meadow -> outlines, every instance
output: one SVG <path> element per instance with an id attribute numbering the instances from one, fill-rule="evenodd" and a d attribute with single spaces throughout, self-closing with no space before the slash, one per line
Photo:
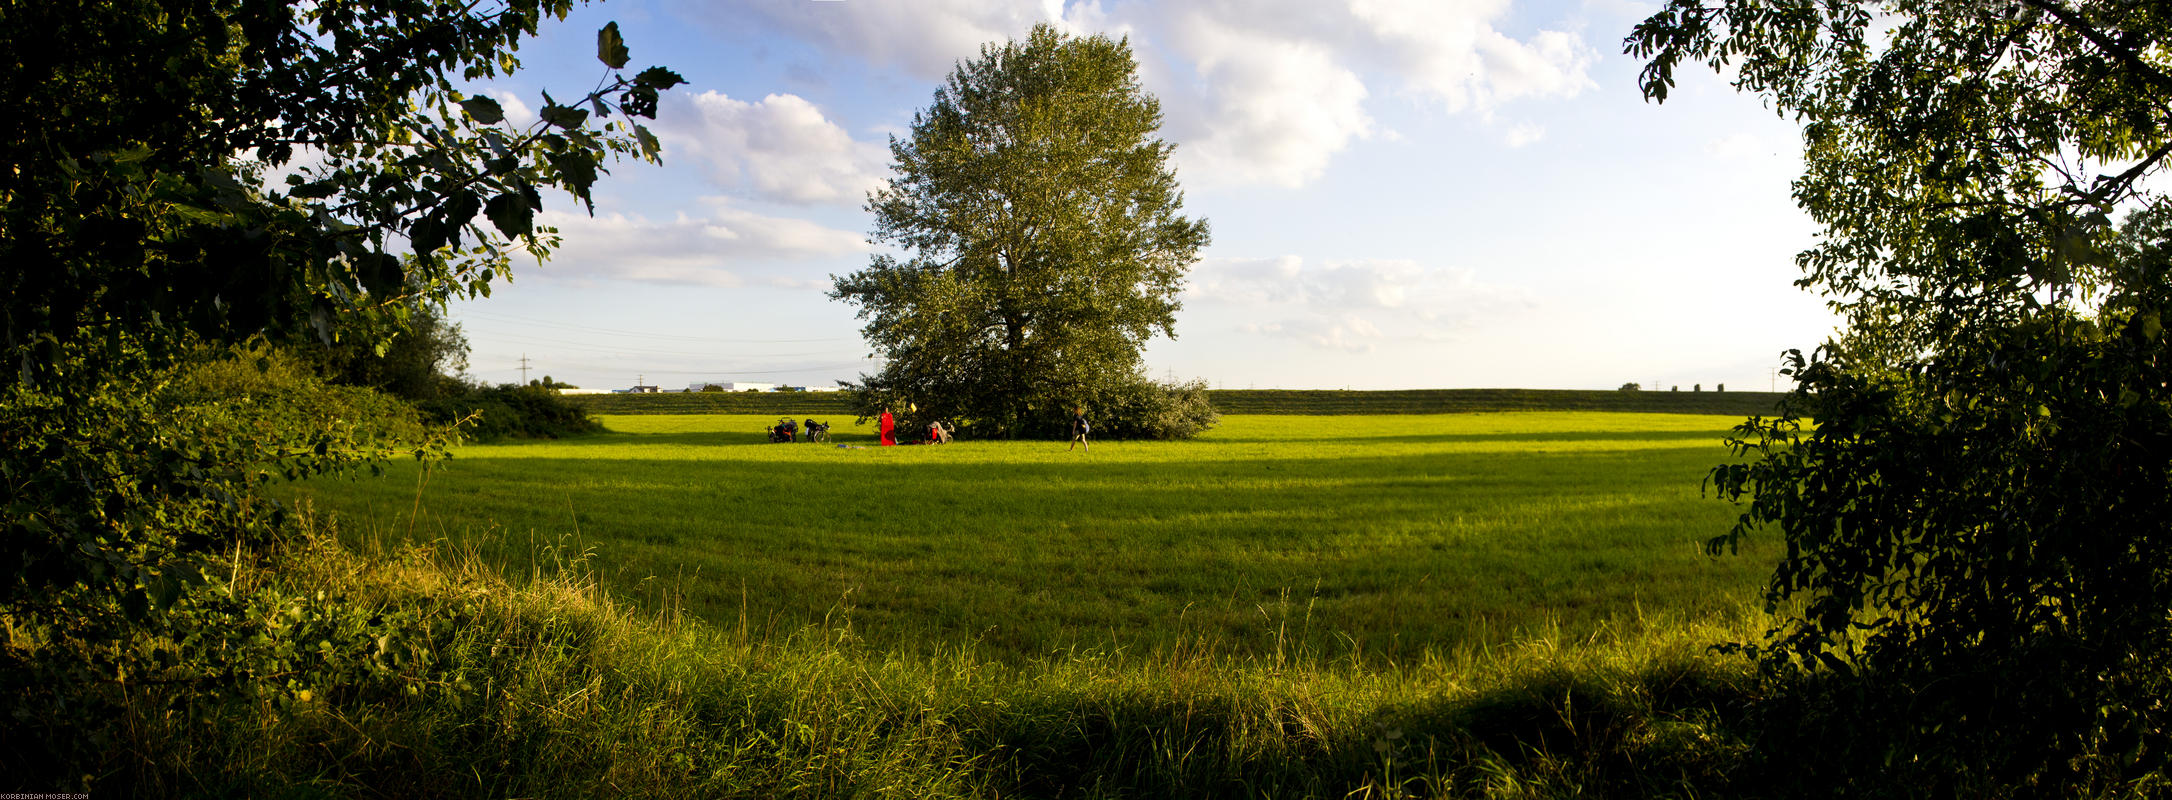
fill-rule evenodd
<path id="1" fill-rule="evenodd" d="M 437 540 L 465 549 L 506 576 L 535 575 L 577 563 L 613 597 L 644 614 L 690 617 L 773 640 L 816 625 L 897 654 L 967 649 L 983 660 L 1018 662 L 1059 654 L 1196 652 L 1405 663 L 1440 653 L 1498 646 L 1539 635 L 1568 639 L 1737 618 L 1770 571 L 1778 545 L 1758 539 L 1739 556 L 1706 557 L 1700 543 L 1728 526 L 1737 510 L 1699 492 L 1703 473 L 1728 456 L 1720 441 L 1739 416 L 1534 411 L 1527 413 L 1380 416 L 1233 415 L 1202 438 L 1186 442 L 1095 442 L 1090 452 L 1069 452 L 1061 442 L 964 442 L 946 446 L 870 447 L 872 435 L 840 418 L 835 444 L 767 444 L 762 432 L 774 415 L 601 416 L 610 433 L 577 439 L 466 446 L 431 469 L 395 464 L 387 478 L 311 480 L 291 490 L 334 519 L 348 543 L 373 548 Z"/>

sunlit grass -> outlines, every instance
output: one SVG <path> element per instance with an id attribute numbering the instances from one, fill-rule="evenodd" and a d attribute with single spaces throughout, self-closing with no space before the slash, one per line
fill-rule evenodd
<path id="1" fill-rule="evenodd" d="M 1198 441 L 1094 443 L 1091 452 L 1068 452 L 1062 442 L 964 442 L 942 447 L 873 448 L 869 430 L 838 418 L 836 445 L 767 445 L 762 432 L 773 416 L 605 416 L 611 434 L 574 440 L 466 447 L 426 476 L 405 464 L 386 479 L 306 483 L 297 490 L 342 517 L 347 537 L 384 541 L 445 539 L 466 544 L 511 573 L 530 570 L 538 542 L 591 549 L 608 592 L 653 612 L 665 609 L 777 636 L 829 618 L 876 647 L 915 652 L 968 648 L 992 658 L 1033 658 L 1059 651 L 1159 652 L 1204 647 L 1251 655 L 1298 650 L 1318 657 L 1405 660 L 1551 630 L 1571 637 L 1653 616 L 1677 622 L 1738 613 L 1773 563 L 1770 549 L 1714 560 L 1698 549 L 1738 512 L 1698 491 L 1733 417 L 1580 412 L 1370 417 L 1233 416 Z"/>

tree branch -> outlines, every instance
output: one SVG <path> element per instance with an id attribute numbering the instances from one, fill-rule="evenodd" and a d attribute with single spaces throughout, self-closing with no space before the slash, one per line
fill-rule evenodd
<path id="1" fill-rule="evenodd" d="M 2021 0 L 2027 5 L 2051 15 L 2127 67 L 2158 90 L 2172 93 L 2172 75 L 2167 75 L 2139 57 L 2138 53 L 2113 41 L 2101 31 L 2092 26 L 2078 14 L 2053 0 Z"/>

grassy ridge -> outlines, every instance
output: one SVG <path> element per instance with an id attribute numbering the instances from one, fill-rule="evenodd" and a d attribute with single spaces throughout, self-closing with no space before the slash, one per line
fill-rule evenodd
<path id="1" fill-rule="evenodd" d="M 973 647 L 994 660 L 1024 660 L 1059 651 L 1171 651 L 1199 644 L 1249 656 L 1294 650 L 1406 660 L 1557 628 L 1573 636 L 1649 615 L 1688 619 L 1737 610 L 1771 568 L 1770 542 L 1753 541 L 1743 557 L 1711 559 L 1697 545 L 1730 524 L 1735 510 L 1698 494 L 1703 472 L 1726 455 L 1719 438 L 1735 419 L 1692 415 L 1538 414 L 1396 416 L 1391 423 L 1356 417 L 1233 416 L 1198 441 L 1099 443 L 1087 454 L 1047 442 L 967 442 L 944 447 L 850 448 L 763 443 L 764 416 L 606 416 L 615 433 L 582 439 L 463 447 L 451 463 L 427 476 L 404 464 L 387 481 L 314 481 L 297 488 L 361 536 L 463 542 L 512 572 L 522 572 L 539 543 L 594 549 L 605 588 L 645 609 L 671 608 L 721 626 L 745 619 L 766 632 L 849 618 L 857 635 L 879 648 Z M 866 445 L 871 437 L 840 422 L 838 442 Z"/>
<path id="2" fill-rule="evenodd" d="M 1452 390 L 1352 391 L 1322 390 L 1216 390 L 1208 393 L 1215 408 L 1225 414 L 1306 414 L 1311 415 L 1426 414 L 1526 411 L 1596 411 L 1641 413 L 1716 414 L 1743 416 L 1772 413 L 1784 394 L 1763 392 L 1690 392 L 1500 389 L 1460 389 Z"/>
<path id="3" fill-rule="evenodd" d="M 1215 408 L 1225 414 L 1344 415 L 1371 414 L 1430 414 L 1520 411 L 1586 411 L 1746 415 L 1772 413 L 1783 394 L 1764 392 L 1686 392 L 1496 389 L 1360 391 L 1278 390 L 1209 390 L 1208 395 Z M 851 413 L 845 393 L 697 393 L 570 395 L 567 400 L 595 414 L 697 414 L 842 415 Z"/>

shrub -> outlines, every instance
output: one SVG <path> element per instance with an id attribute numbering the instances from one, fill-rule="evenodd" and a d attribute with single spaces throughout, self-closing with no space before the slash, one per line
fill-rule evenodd
<path id="1" fill-rule="evenodd" d="M 1141 378 L 1119 385 L 1099 409 L 1088 408 L 1089 419 L 1093 421 L 1095 434 L 1106 438 L 1167 440 L 1191 438 L 1210 428 L 1219 421 L 1219 415 L 1209 403 L 1206 380 L 1196 380 L 1184 383 L 1167 383 Z"/>
<path id="2" fill-rule="evenodd" d="M 97 347 L 61 346 L 55 364 L 70 370 L 103 368 L 104 381 L 63 384 L 48 392 L 20 382 L 0 387 L 0 472 L 8 489 L 0 507 L 0 564 L 7 564 L 9 580 L 0 583 L 0 612 L 10 632 L 0 644 L 0 703 L 8 712 L 0 747 L 0 783 L 66 788 L 91 779 L 101 761 L 116 755 L 112 743 L 135 722 L 117 711 L 131 697 L 150 690 L 171 703 L 159 713 L 186 724 L 203 703 L 238 697 L 274 702 L 322 675 L 366 676 L 396 657 L 397 625 L 318 593 L 312 601 L 248 579 L 258 559 L 289 544 L 286 508 L 259 493 L 276 480 L 334 473 L 406 455 L 429 456 L 439 445 L 408 405 L 370 389 L 326 385 L 296 361 L 260 343 L 231 349 L 200 348 L 176 353 L 177 366 L 101 364 Z"/>
<path id="3" fill-rule="evenodd" d="M 511 438 L 555 438 L 599 432 L 603 428 L 584 409 L 570 402 L 555 391 L 535 386 L 504 384 L 492 387 L 470 384 L 460 384 L 465 390 L 420 404 L 425 417 L 442 424 L 459 424 L 464 437 L 472 441 L 488 442 Z"/>

